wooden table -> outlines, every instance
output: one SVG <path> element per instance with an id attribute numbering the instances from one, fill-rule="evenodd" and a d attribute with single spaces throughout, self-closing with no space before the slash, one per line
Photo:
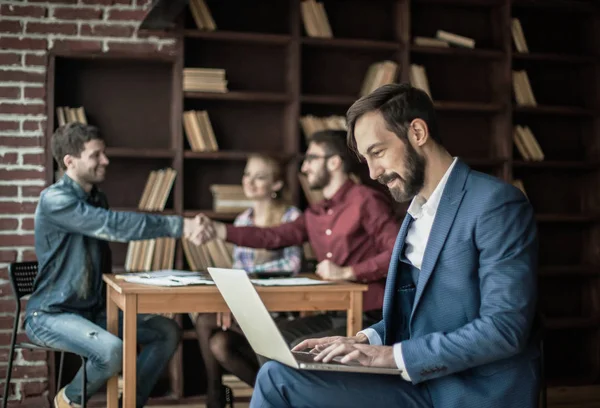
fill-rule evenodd
<path id="1" fill-rule="evenodd" d="M 160 287 L 126 282 L 106 273 L 103 278 L 107 285 L 107 330 L 118 336 L 118 309 L 123 310 L 123 408 L 136 408 L 137 313 L 185 313 L 194 312 L 209 313 L 229 311 L 227 306 L 216 286 Z M 367 285 L 351 283 L 333 283 L 326 285 L 283 287 L 255 287 L 263 302 L 270 311 L 326 311 L 343 310 L 347 311 L 347 335 L 354 336 L 362 327 L 362 292 L 367 291 Z M 118 378 L 116 375 L 107 382 L 107 408 L 118 408 Z"/>

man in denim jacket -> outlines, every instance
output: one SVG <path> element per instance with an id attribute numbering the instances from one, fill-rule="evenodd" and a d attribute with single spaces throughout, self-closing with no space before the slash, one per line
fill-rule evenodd
<path id="1" fill-rule="evenodd" d="M 111 259 L 108 241 L 123 242 L 168 237 L 186 237 L 195 243 L 199 243 L 199 223 L 194 219 L 184 219 L 179 216 L 167 216 L 109 210 L 106 197 L 95 185 L 104 180 L 108 160 L 105 154 L 105 146 L 95 127 L 76 123 L 70 123 L 58 129 L 52 137 L 52 149 L 54 157 L 65 172 L 61 179 L 42 192 L 35 214 L 35 248 L 40 270 L 34 285 L 34 291 L 28 302 L 25 319 L 26 332 L 32 341 L 38 344 L 68 351 L 87 357 L 87 395 L 91 396 L 101 388 L 109 378 L 119 373 L 122 366 L 122 340 L 106 331 L 105 303 L 102 274 L 111 272 Z M 173 320 L 157 315 L 138 315 L 138 342 L 144 346 L 137 360 L 138 373 L 137 406 L 143 407 L 153 387 L 176 349 L 180 340 L 180 329 Z M 75 407 L 81 404 L 81 369 L 71 383 L 59 391 L 54 400 L 54 408 Z"/>

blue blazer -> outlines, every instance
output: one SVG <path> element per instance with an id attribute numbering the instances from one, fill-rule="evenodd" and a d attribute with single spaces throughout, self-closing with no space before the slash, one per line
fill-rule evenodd
<path id="1" fill-rule="evenodd" d="M 489 175 L 474 171 L 459 159 L 452 170 L 442 195 L 425 252 L 411 310 L 408 315 L 409 338 L 402 341 L 402 352 L 407 372 L 416 386 L 425 387 L 430 394 L 434 407 L 453 408 L 499 408 L 534 407 L 538 393 L 539 373 L 538 364 L 539 350 L 531 339 L 537 299 L 536 279 L 538 246 L 536 225 L 533 210 L 524 194 L 513 186 Z M 383 320 L 372 326 L 386 345 L 391 345 L 392 317 L 403 313 L 392 313 L 392 307 L 402 304 L 394 296 L 402 296 L 395 288 L 400 257 L 412 217 L 407 213 L 396 241 L 388 273 L 383 308 Z"/>

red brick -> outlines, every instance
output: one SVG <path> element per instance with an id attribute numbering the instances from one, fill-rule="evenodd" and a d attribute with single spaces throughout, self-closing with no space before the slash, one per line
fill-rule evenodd
<path id="1" fill-rule="evenodd" d="M 15 121 L 1 121 L 0 119 L 0 131 L 18 131 L 19 127 L 19 123 Z"/>
<path id="2" fill-rule="evenodd" d="M 21 180 L 38 179 L 44 175 L 44 173 L 40 171 L 30 170 L 12 170 L 0 169 L 0 180 Z"/>
<path id="3" fill-rule="evenodd" d="M 0 38 L 0 49 L 9 49 L 26 50 L 30 49 L 39 50 L 43 50 L 47 48 L 47 40 L 43 39 L 23 38 L 24 39 L 9 37 Z"/>
<path id="4" fill-rule="evenodd" d="M 13 328 L 14 322 L 14 318 L 11 314 L 7 316 L 0 316 L 0 329 L 5 330 L 9 330 Z M 5 296 L 12 295 L 12 289 L 9 283 L 0 284 L 0 296 Z"/>
<path id="5" fill-rule="evenodd" d="M 22 220 L 21 227 L 22 229 L 26 231 L 33 231 L 34 229 L 34 218 L 25 218 Z M 35 256 L 34 255 L 33 259 L 28 259 L 31 260 L 35 260 Z M 38 193 L 38 195 L 36 197 L 40 195 Z"/>
<path id="6" fill-rule="evenodd" d="M 28 137 L 0 136 L 0 146 L 9 147 L 43 147 L 42 138 L 37 136 Z"/>
<path id="7" fill-rule="evenodd" d="M 9 186 L 3 185 L 1 186 L 0 187 L 0 196 L 3 197 L 9 197 L 14 196 L 15 198 L 18 194 L 18 187 L 16 186 Z"/>
<path id="8" fill-rule="evenodd" d="M 36 34 L 54 34 L 73 35 L 77 35 L 77 25 L 74 23 L 43 23 L 29 22 L 27 25 L 26 32 Z"/>
<path id="9" fill-rule="evenodd" d="M 48 389 L 48 385 L 47 381 L 33 381 L 31 382 L 23 382 L 20 384 L 21 392 L 22 397 L 29 398 L 33 396 L 41 395 Z"/>
<path id="10" fill-rule="evenodd" d="M 0 114 L 30 114 L 34 115 L 39 114 L 45 114 L 45 106 L 42 104 L 31 105 L 27 105 L 11 103 L 0 103 Z"/>
<path id="11" fill-rule="evenodd" d="M 81 26 L 80 35 L 87 36 L 117 37 L 130 37 L 133 36 L 134 28 L 130 26 L 110 25 L 91 25 L 87 24 Z"/>
<path id="12" fill-rule="evenodd" d="M 100 51 L 102 48 L 102 41 L 92 41 L 84 40 L 86 41 L 76 40 L 55 40 L 54 43 L 54 50 L 80 51 Z"/>
<path id="13" fill-rule="evenodd" d="M 9 279 L 8 274 L 8 270 L 5 266 L 5 268 L 0 268 L 0 279 Z M 0 305 L 0 310 L 4 311 L 8 311 L 7 310 L 3 309 Z M 11 310 L 13 310 L 15 308 L 11 306 Z"/>
<path id="14" fill-rule="evenodd" d="M 22 261 L 35 261 L 37 258 L 34 250 L 24 250 L 22 254 Z M 27 220 L 31 220 L 33 223 L 33 219 L 27 218 L 25 220 L 24 218 L 24 223 Z"/>
<path id="15" fill-rule="evenodd" d="M 21 192 L 24 197 L 38 197 L 43 189 L 44 189 L 44 186 L 22 186 L 21 188 Z"/>
<path id="16" fill-rule="evenodd" d="M 102 19 L 103 13 L 102 9 L 92 9 L 70 8 L 56 8 L 53 15 L 56 19 L 69 20 L 87 20 Z"/>
<path id="17" fill-rule="evenodd" d="M 3 231 L 12 230 L 17 230 L 19 221 L 16 219 L 9 219 L 1 218 L 0 221 L 0 230 L 5 230 Z"/>
<path id="18" fill-rule="evenodd" d="M 25 87 L 24 90 L 24 97 L 27 99 L 44 99 L 45 97 L 45 88 L 43 87 Z"/>
<path id="19" fill-rule="evenodd" d="M 0 235 L 0 246 L 34 246 L 34 237 L 31 233 L 27 235 Z"/>
<path id="20" fill-rule="evenodd" d="M 0 98 L 13 99 L 18 99 L 20 96 L 20 88 L 18 87 L 0 87 Z"/>
<path id="21" fill-rule="evenodd" d="M 147 12 L 146 10 L 110 10 L 108 16 L 108 20 L 131 20 L 140 21 L 146 16 Z"/>
<path id="22" fill-rule="evenodd" d="M 44 120 L 40 121 L 34 120 L 27 120 L 23 122 L 23 130 L 26 131 L 36 131 L 44 128 L 46 121 Z"/>
<path id="23" fill-rule="evenodd" d="M 138 8 L 140 6 L 145 7 L 153 2 L 151 1 L 153 0 L 137 0 L 136 4 L 137 4 Z"/>
<path id="24" fill-rule="evenodd" d="M 45 158 L 44 154 L 40 153 L 30 153 L 28 154 L 24 154 L 23 157 L 23 164 L 26 165 L 40 165 L 44 164 L 45 160 Z"/>
<path id="25" fill-rule="evenodd" d="M 15 395 L 15 390 L 16 384 L 12 382 L 11 383 L 9 386 L 9 398 Z M 5 381 L 1 381 L 3 382 L 0 382 L 0 389 L 4 390 L 5 385 Z M 17 407 L 17 405 L 12 405 L 12 404 L 9 400 L 8 407 L 9 408 Z M 6 352 L 7 356 L 8 356 L 8 351 Z M 20 404 L 19 407 L 20 408 Z"/>
<path id="26" fill-rule="evenodd" d="M 0 154 L 0 164 L 5 164 L 3 165 L 12 164 L 17 164 L 18 158 L 18 154 L 16 153 L 7 153 L 3 154 Z"/>
<path id="27" fill-rule="evenodd" d="M 8 408 L 49 408 L 50 404 L 49 400 L 47 396 L 38 396 L 40 397 L 29 398 L 23 401 L 12 401 L 8 403 Z"/>
<path id="28" fill-rule="evenodd" d="M 2 5 L 0 8 L 0 15 L 7 16 L 21 16 L 25 17 L 38 18 L 45 17 L 47 14 L 47 8 L 40 6 L 28 6 L 6 5 Z"/>
<path id="29" fill-rule="evenodd" d="M 44 83 L 45 79 L 45 75 L 41 73 L 26 72 L 20 71 L 14 71 L 3 71 L 1 75 L 4 82 L 31 82 Z"/>
<path id="30" fill-rule="evenodd" d="M 17 54 L 7 53 L 0 53 L 0 65 L 8 66 L 15 65 L 20 65 L 21 63 L 21 55 Z"/>
<path id="31" fill-rule="evenodd" d="M 36 208 L 37 203 L 25 202 L 27 203 L 9 202 L 0 202 L 0 213 L 7 214 L 33 214 Z M 14 238 L 14 236 L 4 236 L 0 235 L 0 247 L 7 245 L 15 245 L 9 242 L 10 238 Z M 3 239 L 7 237 L 9 239 Z"/>
<path id="32" fill-rule="evenodd" d="M 1 250 L 0 253 L 0 262 L 5 263 L 16 262 L 17 258 L 17 251 L 13 250 Z M 2 221 L 17 221 L 18 223 L 18 220 L 14 219 L 0 219 L 0 223 Z"/>
<path id="33" fill-rule="evenodd" d="M 108 6 L 113 4 L 114 2 L 114 0 L 82 0 L 82 3 L 86 5 L 95 5 Z"/>
<path id="34" fill-rule="evenodd" d="M 28 66 L 45 66 L 47 63 L 47 56 L 45 55 L 40 55 L 26 54 L 25 57 L 25 65 Z"/>
<path id="35" fill-rule="evenodd" d="M 157 52 L 157 45 L 148 43 L 130 43 L 110 42 L 110 40 L 107 44 L 110 51 L 123 52 L 141 52 L 139 53 L 148 52 Z"/>
<path id="36" fill-rule="evenodd" d="M 17 21 L 3 20 L 5 21 L 0 21 L 0 32 L 7 33 L 20 34 L 23 30 L 23 26 L 21 22 Z"/>
<path id="37" fill-rule="evenodd" d="M 39 361 L 44 361 L 46 360 L 48 356 L 46 351 L 38 350 L 21 350 L 22 358 L 26 361 L 34 362 Z"/>
<path id="38" fill-rule="evenodd" d="M 46 365 L 22 366 L 16 365 L 13 368 L 12 377 L 13 379 L 22 378 L 43 378 L 47 377 L 48 373 L 48 366 Z M 0 370 L 0 378 L 4 379 L 6 375 L 6 370 Z M 7 335 L 10 336 L 10 334 Z"/>

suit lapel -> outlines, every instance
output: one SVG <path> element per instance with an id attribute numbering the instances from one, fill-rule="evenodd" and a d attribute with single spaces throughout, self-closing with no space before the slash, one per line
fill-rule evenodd
<path id="1" fill-rule="evenodd" d="M 411 321 L 428 282 L 433 272 L 440 253 L 446 241 L 448 235 L 465 192 L 463 189 L 470 168 L 459 159 L 453 169 L 449 177 L 445 188 L 442 194 L 426 247 L 417 285 L 411 316 Z"/>
<path id="2" fill-rule="evenodd" d="M 390 261 L 386 283 L 383 304 L 383 316 L 386 323 L 386 333 L 388 332 L 389 328 L 387 325 L 390 321 L 391 317 L 391 308 L 393 305 L 393 296 L 395 291 L 397 270 L 398 268 L 399 257 L 402 252 L 408 230 L 408 229 L 413 219 L 407 212 L 397 237 Z"/>

